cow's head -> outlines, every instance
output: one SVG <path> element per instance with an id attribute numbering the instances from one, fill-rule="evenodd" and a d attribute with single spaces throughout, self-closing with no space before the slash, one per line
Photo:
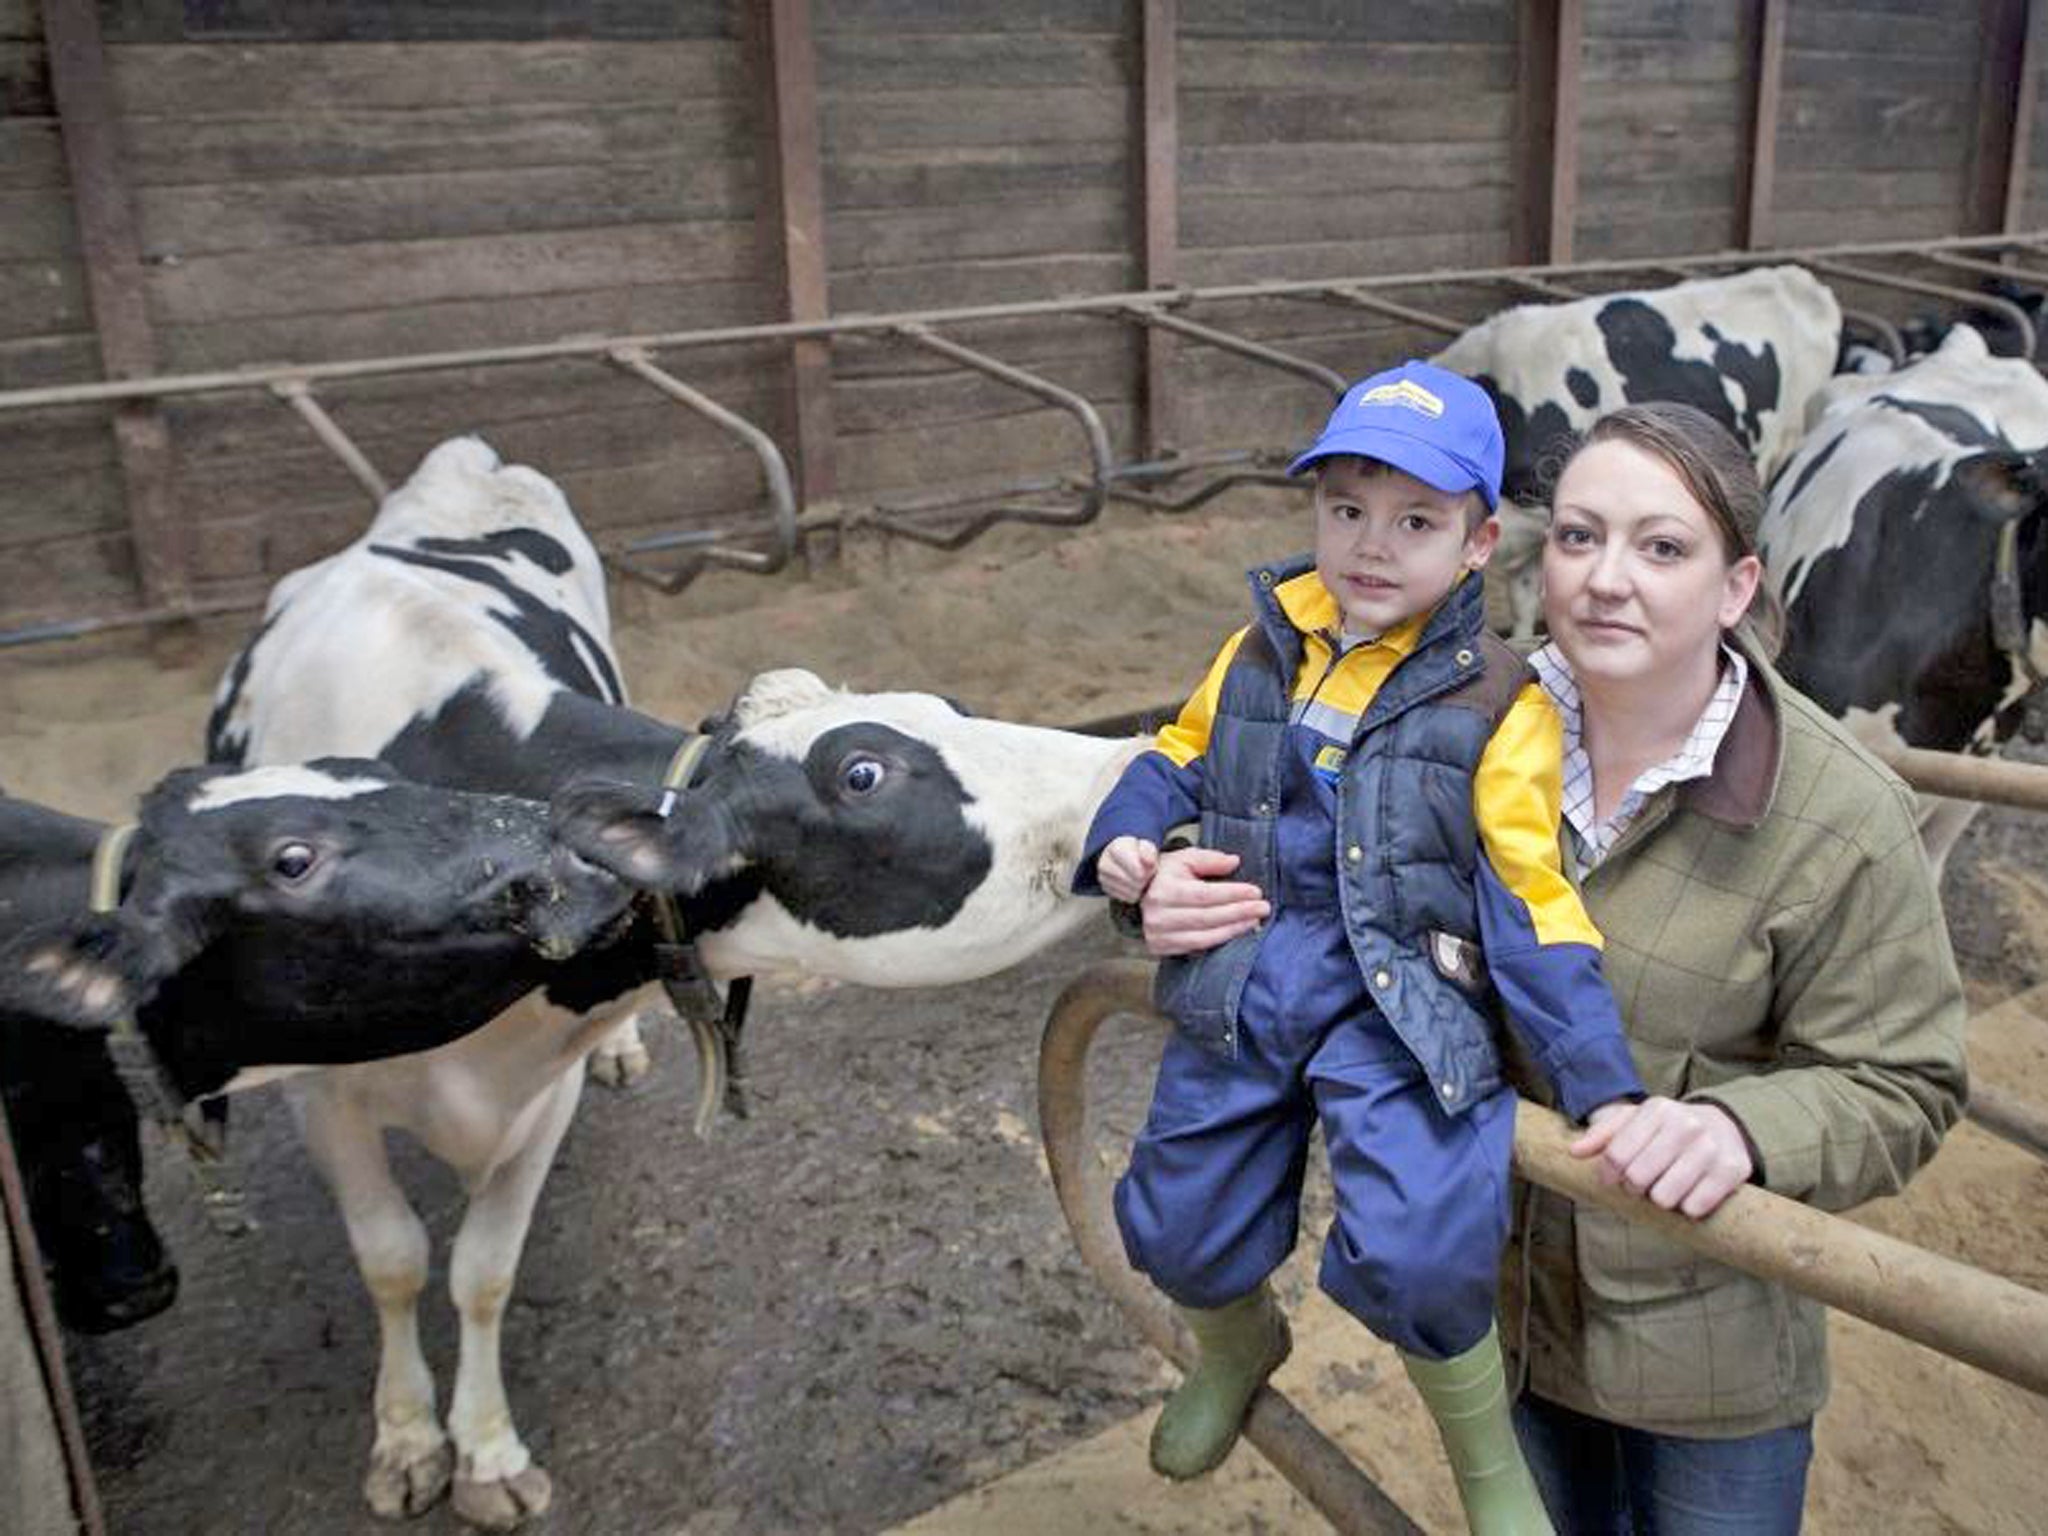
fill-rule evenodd
<path id="1" fill-rule="evenodd" d="M 76 913 L 9 942 L 0 1005 L 55 1021 L 97 1026 L 133 1011 L 217 940 L 229 932 L 279 956 L 279 967 L 303 974 L 315 953 L 346 950 L 364 965 L 415 969 L 424 957 L 490 965 L 525 952 L 564 958 L 617 921 L 631 896 L 625 887 L 551 839 L 546 807 L 533 802 L 449 791 L 402 781 L 381 763 L 330 758 L 304 767 L 178 769 L 144 797 L 119 906 L 107 914 Z"/>
<path id="2" fill-rule="evenodd" d="M 1075 928 L 1091 906 L 1068 895 L 1068 883 L 1092 812 L 1139 745 L 971 717 L 937 696 L 911 693 L 857 694 L 832 689 L 810 673 L 792 668 L 758 676 L 719 725 L 693 783 L 664 816 L 660 789 L 586 781 L 566 787 L 555 801 L 558 830 L 571 847 L 638 885 L 688 896 L 708 963 L 724 974 L 799 969 L 873 985 L 934 985 L 973 979 L 1011 965 Z"/>

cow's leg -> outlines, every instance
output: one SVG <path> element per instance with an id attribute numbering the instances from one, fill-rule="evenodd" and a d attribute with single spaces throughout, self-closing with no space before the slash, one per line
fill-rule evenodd
<path id="1" fill-rule="evenodd" d="M 659 994 L 651 988 L 623 1000 L 618 1009 L 618 1021 L 597 1044 L 587 1060 L 590 1076 L 607 1087 L 623 1088 L 645 1076 L 650 1067 L 650 1058 L 640 1031 L 641 1020 L 653 1018 L 659 1005 L 652 1000 Z"/>
<path id="2" fill-rule="evenodd" d="M 1938 886 L 1942 877 L 1946 860 L 1982 807 L 1980 802 L 1922 795 L 1917 797 L 1919 830 Z"/>
<path id="3" fill-rule="evenodd" d="M 458 1514 L 473 1524 L 506 1530 L 547 1508 L 553 1495 L 548 1475 L 532 1461 L 514 1426 L 501 1372 L 501 1328 L 536 1201 L 579 1097 L 584 1076 L 579 1063 L 567 1070 L 531 1108 L 528 1124 L 513 1131 L 519 1149 L 497 1165 L 475 1187 L 453 1249 L 449 1286 L 460 1316 L 460 1357 L 448 1424 L 459 1454 L 452 1501 Z"/>
<path id="4" fill-rule="evenodd" d="M 448 1490 L 454 1455 L 436 1414 L 434 1382 L 419 1345 L 417 1303 L 428 1276 L 428 1236 L 390 1172 L 381 1129 L 356 1105 L 314 1083 L 291 1095 L 306 1145 L 331 1186 L 344 1219 L 359 1271 L 379 1313 L 381 1349 L 374 1399 L 376 1435 L 362 1490 L 374 1513 L 387 1518 L 416 1515 L 431 1507 Z"/>

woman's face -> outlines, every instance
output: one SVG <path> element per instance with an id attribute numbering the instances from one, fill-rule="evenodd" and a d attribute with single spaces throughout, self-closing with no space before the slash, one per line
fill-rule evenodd
<path id="1" fill-rule="evenodd" d="M 1545 618 L 1552 636 L 1579 677 L 1631 682 L 1669 678 L 1675 683 L 1712 666 L 1722 634 L 1745 614 L 1762 572 L 1754 555 L 1729 562 L 1717 528 L 1674 471 L 1656 456 L 1622 440 L 1606 440 L 1582 450 L 1569 463 L 1557 486 L 1543 560 Z"/>

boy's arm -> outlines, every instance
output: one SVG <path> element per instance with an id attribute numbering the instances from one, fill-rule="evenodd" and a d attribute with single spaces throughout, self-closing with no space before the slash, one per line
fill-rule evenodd
<path id="1" fill-rule="evenodd" d="M 1131 762 L 1094 815 L 1072 882 L 1072 891 L 1082 895 L 1103 895 L 1097 879 L 1097 862 L 1104 848 L 1118 836 L 1134 836 L 1157 845 L 1168 829 L 1199 817 L 1205 768 L 1204 757 L 1224 677 L 1247 631 L 1241 629 L 1223 645 L 1198 690 L 1188 699 L 1177 719 L 1160 730 L 1153 746 Z"/>
<path id="2" fill-rule="evenodd" d="M 1562 808 L 1562 726 L 1547 696 L 1532 682 L 1518 695 L 1481 757 L 1474 784 L 1474 805 L 1482 843 L 1476 874 L 1480 928 L 1487 965 L 1513 1027 L 1557 1092 L 1563 1110 L 1576 1121 L 1614 1099 L 1643 1097 L 1645 1090 L 1630 1054 L 1618 1008 L 1601 972 L 1601 937 L 1563 871 L 1558 845 Z"/>

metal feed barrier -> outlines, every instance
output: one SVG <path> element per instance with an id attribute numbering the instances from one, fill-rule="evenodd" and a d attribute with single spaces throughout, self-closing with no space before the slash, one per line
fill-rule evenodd
<path id="1" fill-rule="evenodd" d="M 1567 1151 L 1573 1135 L 1560 1116 L 1525 1102 L 1518 1113 L 1514 1157 L 1521 1176 L 1579 1202 L 1600 1204 L 1719 1261 L 1780 1283 L 2036 1393 L 2048 1395 L 2048 1296 L 1750 1185 L 1738 1190 L 1712 1215 L 1697 1222 L 1600 1182 L 1593 1168 Z M 1042 1038 L 1039 1071 L 1039 1119 L 1057 1196 L 1081 1256 L 1147 1342 L 1185 1369 L 1193 1360 L 1192 1344 L 1161 1297 L 1127 1263 L 1109 1213 L 1108 1181 L 1093 1154 L 1087 1128 L 1086 1060 L 1097 1031 L 1112 1016 L 1130 1016 L 1171 1027 L 1150 1005 L 1151 963 L 1120 959 L 1092 966 L 1068 985 L 1054 1005 Z M 1417 1525 L 1281 1392 L 1269 1385 L 1259 1393 L 1246 1420 L 1245 1436 L 1343 1536 L 1415 1536 Z"/>
<path id="2" fill-rule="evenodd" d="M 1620 259 L 1161 290 L 666 333 L 576 338 L 547 343 L 106 381 L 0 392 L 0 415 L 60 406 L 146 404 L 200 395 L 265 394 L 291 410 L 376 502 L 391 479 L 351 437 L 319 397 L 321 387 L 349 381 L 540 362 L 605 365 L 639 380 L 737 440 L 759 463 L 762 503 L 722 526 L 682 528 L 612 544 L 603 553 L 615 570 L 673 594 L 712 567 L 769 574 L 782 570 L 813 535 L 871 533 L 951 549 L 1006 521 L 1065 526 L 1089 523 L 1111 499 L 1170 513 L 1185 511 L 1238 484 L 1289 484 L 1278 453 L 1256 451 L 1119 462 L 1096 407 L 1069 389 L 945 334 L 950 327 L 1093 315 L 1117 324 L 1166 332 L 1342 394 L 1347 378 L 1321 363 L 1193 317 L 1199 307 L 1264 300 L 1345 307 L 1450 337 L 1485 319 L 1507 297 L 1567 300 L 1654 279 L 1684 279 L 1788 262 L 1802 263 L 1841 289 L 1885 291 L 1973 307 L 2005 320 L 2031 359 L 2036 335 L 2025 309 L 2010 299 L 1926 275 L 1935 272 L 2048 282 L 2048 270 L 2007 264 L 2015 259 L 2048 262 L 2048 230 L 2025 234 Z M 1086 452 L 1072 471 L 973 495 L 803 508 L 787 457 L 768 431 L 679 378 L 658 358 L 713 346 L 804 342 L 913 346 L 1036 398 L 1071 416 Z M 255 596 L 145 606 L 0 630 L 0 647 L 255 606 Z M 1906 350 L 1896 325 L 1867 309 L 1845 307 L 1847 321 L 1898 362 Z M 1411 301 L 1414 289 L 1459 299 L 1471 299 L 1473 314 L 1452 314 Z"/>

